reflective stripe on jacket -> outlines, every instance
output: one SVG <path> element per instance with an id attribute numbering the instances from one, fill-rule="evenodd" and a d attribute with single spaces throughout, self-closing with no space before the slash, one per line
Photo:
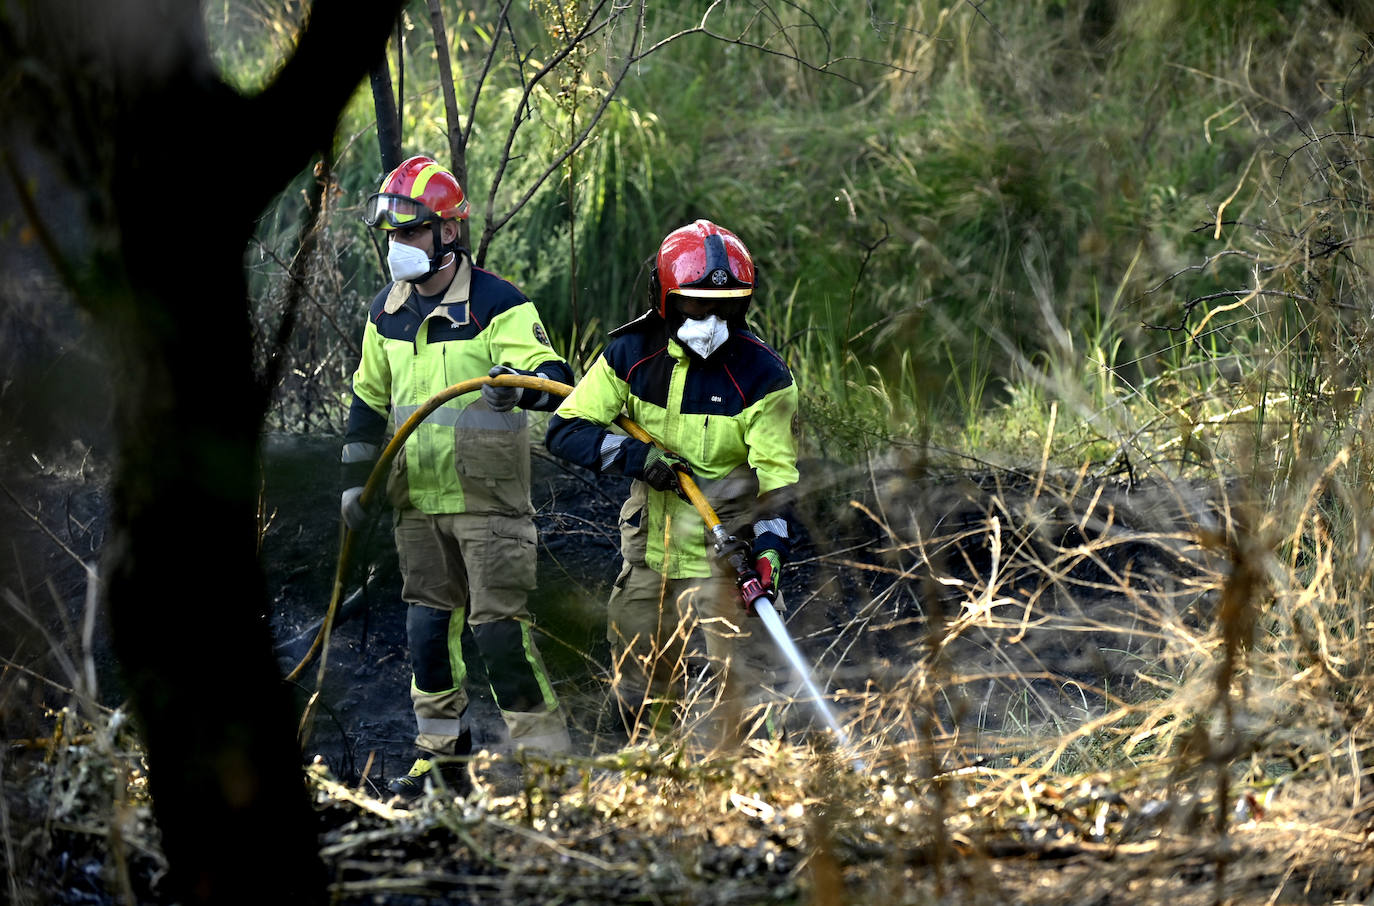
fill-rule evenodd
<path id="1" fill-rule="evenodd" d="M 607 443 L 607 427 L 623 412 L 662 446 L 687 460 L 701 489 L 727 528 L 734 533 L 737 519 L 754 519 L 757 496 L 793 486 L 798 480 L 793 422 L 798 408 L 798 391 L 783 360 L 760 339 L 747 331 L 735 331 L 725 345 L 706 360 L 690 355 L 676 340 L 667 338 L 660 321 L 650 318 L 615 331 L 608 346 L 552 417 L 546 442 L 550 452 L 599 472 L 619 473 L 618 464 L 603 454 L 615 446 Z M 643 493 L 644 563 L 673 579 L 713 574 L 710 544 L 697 510 L 672 492 L 656 492 L 639 482 L 627 508 Z"/>
<path id="2" fill-rule="evenodd" d="M 342 458 L 344 463 L 375 463 L 387 432 L 389 412 L 398 427 L 435 394 L 459 382 L 486 376 L 493 364 L 503 364 L 569 384 L 572 380 L 571 368 L 553 351 L 534 304 L 510 283 L 489 272 L 473 267 L 466 254 L 460 256 L 459 271 L 441 300 L 424 300 L 408 282 L 391 283 L 373 300 L 364 333 L 361 360 L 353 378 L 353 397 Z M 390 476 L 387 494 L 394 506 L 410 505 L 428 514 L 475 512 L 531 514 L 527 416 L 521 408 L 500 414 L 489 409 L 476 391 L 451 399 L 424 420 L 408 438 Z"/>

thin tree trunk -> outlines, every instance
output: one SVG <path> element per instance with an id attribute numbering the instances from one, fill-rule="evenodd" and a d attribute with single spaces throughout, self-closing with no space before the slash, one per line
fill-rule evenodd
<path id="1" fill-rule="evenodd" d="M 384 57 L 369 73 L 377 124 L 379 152 L 382 173 L 388 173 L 401 163 L 401 134 L 397 108 L 387 61 Z"/>
<path id="2" fill-rule="evenodd" d="M 445 106 L 449 145 L 450 167 L 465 194 L 470 197 L 466 163 L 466 143 L 461 116 L 457 102 L 445 22 L 439 0 L 427 0 L 438 63 L 439 79 Z M 470 248 L 469 222 L 465 220 L 460 223 L 460 243 L 466 248 Z"/>

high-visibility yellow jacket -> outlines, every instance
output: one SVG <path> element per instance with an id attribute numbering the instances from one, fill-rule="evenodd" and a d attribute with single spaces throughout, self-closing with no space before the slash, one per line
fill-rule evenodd
<path id="1" fill-rule="evenodd" d="M 752 533 L 755 551 L 772 549 L 788 555 L 788 532 L 781 512 L 770 503 L 785 497 L 798 480 L 794 426 L 798 405 L 797 388 L 785 363 L 769 346 L 749 331 L 734 330 L 726 344 L 704 361 L 669 336 L 663 320 L 653 313 L 614 331 L 605 350 L 554 414 L 545 441 L 550 452 L 600 473 L 639 475 L 647 447 L 607 429 L 622 412 L 642 427 L 662 447 L 681 456 L 728 531 Z M 721 574 L 710 553 L 712 548 L 703 522 L 694 507 L 671 491 L 658 492 L 637 481 L 623 515 L 622 550 L 629 559 L 642 553 L 644 563 L 673 579 Z"/>
<path id="2" fill-rule="evenodd" d="M 353 396 L 342 456 L 348 485 L 362 484 L 380 453 L 388 428 L 388 413 L 399 426 L 432 396 L 454 384 L 487 375 L 493 364 L 505 364 L 521 372 L 571 384 L 572 370 L 552 348 L 534 304 L 513 285 L 494 274 L 474 267 L 463 253 L 456 276 L 442 298 L 423 298 L 408 281 L 389 284 L 373 301 L 363 336 L 361 361 L 353 377 Z M 451 399 L 424 420 L 408 439 L 390 474 L 386 495 L 394 507 L 412 506 L 428 514 L 482 512 L 531 515 L 527 414 L 520 407 L 503 413 L 491 410 L 476 391 Z M 525 389 L 520 406 L 552 409 L 559 400 Z"/>

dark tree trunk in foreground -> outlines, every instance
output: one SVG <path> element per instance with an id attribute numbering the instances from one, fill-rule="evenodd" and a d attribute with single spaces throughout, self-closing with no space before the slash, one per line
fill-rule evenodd
<path id="1" fill-rule="evenodd" d="M 92 4 L 74 0 L 19 0 L 0 9 L 0 68 L 7 129 L 23 135 L 85 202 L 90 233 L 73 243 L 73 223 L 41 223 L 70 255 L 65 270 L 79 300 L 111 343 L 120 443 L 112 529 L 104 566 L 113 640 L 149 756 L 151 786 L 175 895 L 184 902 L 244 903 L 268 898 L 299 903 L 325 900 L 312 813 L 303 783 L 290 698 L 272 658 L 263 583 L 255 551 L 256 453 L 267 397 L 254 374 L 242 256 L 256 216 L 320 150 L 329 148 L 338 112 L 381 54 L 400 2 L 352 3 L 318 0 L 294 56 L 272 86 L 254 98 L 243 98 L 221 83 L 208 60 L 199 6 L 146 0 Z"/>
<path id="2" fill-rule="evenodd" d="M 381 173 L 388 173 L 401 163 L 401 141 L 399 116 L 387 62 L 383 59 L 371 69 L 370 80 L 377 122 L 378 143 L 380 153 Z"/>

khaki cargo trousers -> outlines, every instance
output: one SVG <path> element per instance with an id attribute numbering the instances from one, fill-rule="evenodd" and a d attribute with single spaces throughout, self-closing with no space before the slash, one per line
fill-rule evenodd
<path id="1" fill-rule="evenodd" d="M 429 515 L 409 507 L 396 514 L 395 538 L 403 580 L 402 597 L 408 604 L 407 631 L 413 676 L 411 695 L 417 726 L 416 747 L 436 754 L 454 754 L 464 730 L 469 699 L 465 686 L 467 672 L 461 640 L 465 623 L 470 626 L 494 696 L 513 746 L 558 753 L 571 748 L 566 722 L 535 641 L 526 599 L 535 585 L 537 564 L 536 531 L 531 517 L 484 514 Z"/>
<path id="2" fill-rule="evenodd" d="M 632 743 L 682 728 L 688 738 L 707 748 L 730 748 L 759 732 L 774 733 L 780 727 L 778 684 L 786 674 L 758 618 L 745 612 L 732 577 L 669 579 L 647 565 L 626 560 L 608 601 L 608 637 L 612 651 L 612 689 Z M 701 660 L 700 642 L 705 639 L 705 664 L 692 664 Z"/>

